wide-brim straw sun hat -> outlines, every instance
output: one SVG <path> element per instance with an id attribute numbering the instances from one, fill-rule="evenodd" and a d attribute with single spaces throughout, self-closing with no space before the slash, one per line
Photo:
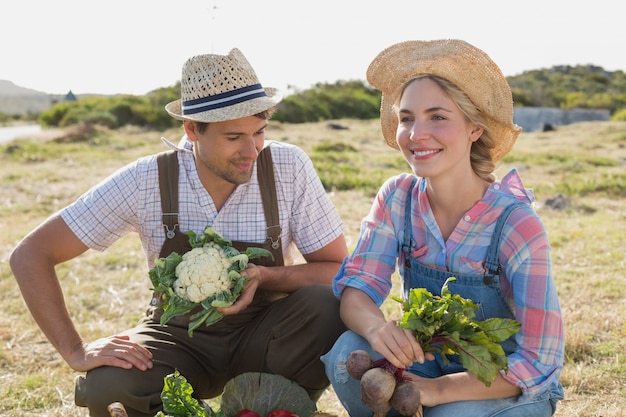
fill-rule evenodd
<path id="1" fill-rule="evenodd" d="M 512 148 L 522 129 L 513 122 L 513 103 L 511 89 L 500 69 L 485 52 L 464 41 L 455 39 L 430 40 L 429 41 L 413 40 L 394 44 L 378 54 L 367 69 L 367 81 L 382 92 L 380 115 L 381 128 L 386 143 L 397 150 L 396 133 L 398 121 L 394 107 L 406 82 L 420 75 L 430 74 L 446 79 L 460 88 L 481 111 L 487 120 L 487 127 L 496 144 L 491 156 L 494 162 L 501 160 Z"/>
<path id="2" fill-rule="evenodd" d="M 263 88 L 254 70 L 240 50 L 234 48 L 226 55 L 209 54 L 193 56 L 186 61 L 182 69 L 181 86 L 181 98 L 169 103 L 165 107 L 166 111 L 173 117 L 179 120 L 190 120 L 202 122 L 215 122 L 232 120 L 257 114 L 276 106 L 281 100 L 282 96 L 276 88 Z"/>

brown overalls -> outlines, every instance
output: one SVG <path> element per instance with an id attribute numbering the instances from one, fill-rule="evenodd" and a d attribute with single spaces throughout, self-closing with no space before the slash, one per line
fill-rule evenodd
<path id="1" fill-rule="evenodd" d="M 259 290 L 252 304 L 240 314 L 226 316 L 211 326 L 202 325 L 194 331 L 192 339 L 187 334 L 188 316 L 175 317 L 162 327 L 159 322 L 163 311 L 157 307 L 159 300 L 158 294 L 154 297 L 146 315 L 136 327 L 125 332 L 133 340 L 147 347 L 153 354 L 153 368 L 147 371 L 109 367 L 96 368 L 76 380 L 76 404 L 89 407 L 91 416 L 108 417 L 107 405 L 118 400 L 125 406 L 130 417 L 153 417 L 161 408 L 160 394 L 163 388 L 163 378 L 177 369 L 193 385 L 195 398 L 209 399 L 221 395 L 225 383 L 235 376 L 245 372 L 267 372 L 281 375 L 302 385 L 316 400 L 329 384 L 320 357 L 329 350 L 345 328 L 339 316 L 339 300 L 333 295 L 330 285 L 319 285 L 306 287 L 281 297 Z M 264 244 L 240 242 L 232 242 L 239 251 L 251 246 L 264 247 L 273 253 L 275 260 L 273 264 L 268 256 L 250 261 L 268 266 L 283 264 L 271 153 L 269 149 L 260 153 L 257 166 L 268 228 L 268 241 Z M 188 238 L 176 226 L 178 207 L 177 183 L 178 169 L 175 153 L 166 152 L 161 155 L 172 155 L 169 165 L 159 156 L 161 193 L 166 232 L 174 232 L 173 238 L 167 238 L 159 256 L 164 257 L 174 251 L 182 254 L 190 249 Z"/>

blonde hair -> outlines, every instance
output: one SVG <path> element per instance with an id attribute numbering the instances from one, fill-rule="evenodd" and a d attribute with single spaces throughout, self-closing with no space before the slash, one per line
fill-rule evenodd
<path id="1" fill-rule="evenodd" d="M 494 173 L 495 169 L 495 163 L 492 157 L 492 150 L 496 145 L 496 139 L 492 137 L 489 127 L 488 120 L 483 113 L 470 99 L 463 91 L 454 84 L 444 78 L 433 75 L 427 74 L 412 78 L 405 83 L 402 91 L 398 97 L 400 98 L 404 92 L 404 89 L 413 81 L 426 78 L 431 80 L 436 83 L 449 98 L 455 103 L 462 113 L 467 123 L 474 124 L 484 129 L 479 139 L 472 144 L 470 154 L 470 163 L 473 171 L 482 179 L 489 182 L 494 182 L 496 178 Z M 398 103 L 394 106 L 397 107 Z"/>

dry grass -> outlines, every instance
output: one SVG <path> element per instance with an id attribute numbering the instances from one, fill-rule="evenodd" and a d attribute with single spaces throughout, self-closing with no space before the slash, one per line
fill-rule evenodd
<path id="1" fill-rule="evenodd" d="M 626 250 L 626 198 L 623 172 L 626 166 L 626 125 L 622 123 L 584 123 L 561 128 L 555 132 L 522 134 L 511 156 L 505 160 L 500 173 L 512 166 L 518 167 L 527 185 L 536 189 L 539 212 L 548 229 L 553 247 L 554 273 L 560 293 L 566 328 L 566 362 L 562 377 L 567 396 L 557 410 L 557 417 L 617 417 L 626 415 L 626 264 L 624 257 Z M 47 342 L 28 314 L 7 265 L 8 255 L 18 240 L 47 216 L 70 202 L 94 183 L 137 156 L 165 149 L 158 140 L 162 133 L 129 131 L 102 134 L 90 143 L 68 143 L 43 146 L 20 142 L 1 147 L 0 162 L 0 291 L 3 296 L 3 313 L 0 320 L 0 415 L 9 417 L 24 416 L 87 416 L 86 410 L 73 406 L 73 379 L 75 375 Z M 58 267 L 69 308 L 86 340 L 112 334 L 133 324 L 142 313 L 149 298 L 149 284 L 143 253 L 136 236 L 127 236 L 105 253 L 92 252 Z M 271 128 L 270 137 L 300 145 L 312 154 L 314 144 L 326 141 L 349 143 L 371 163 L 392 157 L 394 152 L 381 144 L 376 122 L 341 121 L 351 129 L 339 131 L 328 130 L 325 124 L 278 125 Z M 371 191 L 333 191 L 332 197 L 348 226 L 347 237 L 351 247 L 356 242 L 360 220 L 370 207 Z M 347 416 L 329 389 L 319 403 L 320 410 Z M 559 193 L 566 193 L 570 205 L 557 211 L 541 204 Z M 175 141 L 179 133 L 177 129 L 164 135 Z M 612 182 L 618 185 L 606 191 L 601 186 Z"/>

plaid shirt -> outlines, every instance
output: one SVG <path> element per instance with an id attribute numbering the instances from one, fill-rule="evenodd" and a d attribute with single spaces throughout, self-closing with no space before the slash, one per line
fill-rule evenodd
<path id="1" fill-rule="evenodd" d="M 129 232 L 137 232 L 141 240 L 149 267 L 153 266 L 165 239 L 162 217 L 156 154 L 139 159 L 125 166 L 85 193 L 75 202 L 61 211 L 61 216 L 78 238 L 90 248 L 102 251 Z M 298 251 L 307 254 L 321 249 L 343 233 L 344 226 L 336 209 L 325 191 L 309 157 L 299 148 L 293 145 L 266 140 L 266 145 L 271 148 L 274 167 L 283 251 L 286 264 L 292 263 Z M 179 171 L 179 214 L 180 231 L 192 230 L 200 234 L 208 224 L 230 240 L 263 243 L 267 238 L 265 218 L 255 164 L 251 180 L 237 187 L 219 212 L 199 179 L 191 149 L 192 144 L 184 135 L 178 148 L 168 142 L 169 146 L 178 149 Z"/>
<path id="2" fill-rule="evenodd" d="M 499 259 L 502 268 L 501 286 L 504 296 L 522 327 L 516 336 L 518 350 L 509 356 L 509 372 L 504 377 L 521 388 L 525 395 L 533 395 L 544 391 L 558 382 L 564 354 L 564 335 L 562 318 L 555 285 L 551 271 L 550 250 L 545 228 L 531 206 L 527 209 L 514 211 L 503 231 Z M 493 183 L 481 200 L 465 214 L 448 240 L 444 241 L 431 210 L 426 193 L 426 181 L 421 177 L 413 191 L 412 210 L 412 235 L 417 244 L 413 255 L 422 263 L 434 268 L 457 273 L 485 274 L 483 264 L 497 219 L 503 208 L 516 200 L 532 203 L 534 197 L 531 190 L 525 189 L 517 172 L 513 170 L 499 182 Z M 397 261 L 403 262 L 403 256 L 399 249 L 403 240 L 404 205 L 411 180 L 411 175 L 403 174 L 389 179 L 380 190 L 367 217 L 363 220 L 361 234 L 354 253 L 345 261 L 343 273 L 334 278 L 334 291 L 338 297 L 346 286 L 357 288 L 368 294 L 380 306 L 390 292 Z"/>

